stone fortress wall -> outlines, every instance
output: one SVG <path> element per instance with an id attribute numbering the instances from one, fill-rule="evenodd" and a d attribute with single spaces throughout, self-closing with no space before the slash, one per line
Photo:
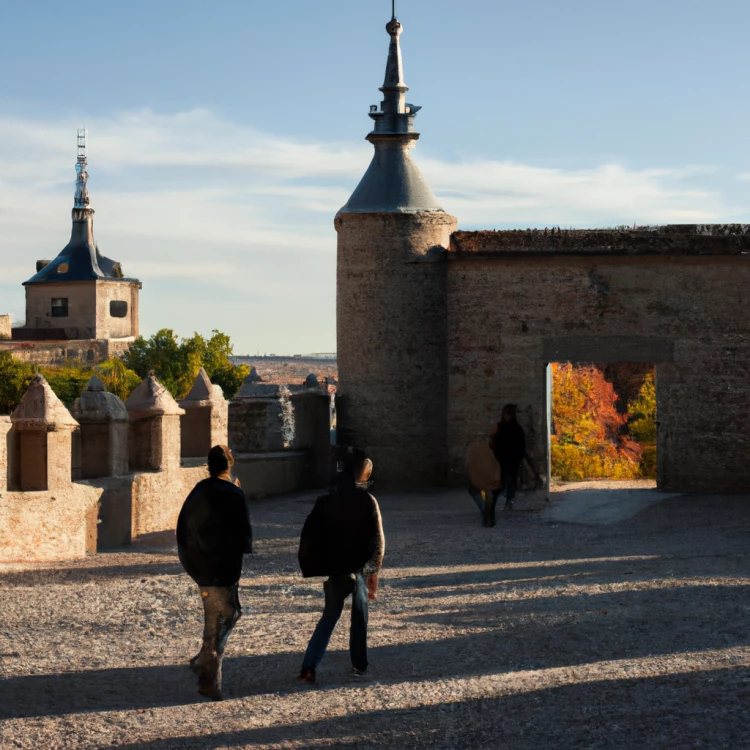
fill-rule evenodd
<path id="1" fill-rule="evenodd" d="M 37 377 L 14 414 L 0 418 L 0 563 L 45 562 L 72 559 L 174 530 L 181 505 L 194 484 L 207 476 L 205 458 L 212 445 L 229 443 L 236 458 L 234 470 L 249 499 L 327 484 L 330 449 L 330 395 L 314 378 L 304 385 L 274 386 L 272 390 L 250 378 L 230 404 L 202 370 L 187 398 L 177 403 L 153 375 L 145 379 L 124 403 L 106 391 L 95 375 L 71 412 L 59 401 L 42 376 Z"/>
<path id="2" fill-rule="evenodd" d="M 32 364 L 46 366 L 62 366 L 72 360 L 85 364 L 99 363 L 115 356 L 122 356 L 130 347 L 133 342 L 133 338 L 121 339 L 88 339 L 32 340 L 4 340 L 0 337 L 0 351 L 10 351 L 16 359 Z"/>
<path id="3" fill-rule="evenodd" d="M 547 363 L 644 362 L 656 365 L 658 486 L 666 491 L 745 492 L 750 484 L 750 392 L 746 386 L 750 359 L 750 319 L 745 312 L 747 290 L 750 286 L 750 225 L 695 226 L 685 225 L 615 230 L 456 232 L 447 251 L 447 302 L 448 442 L 450 474 L 454 482 L 464 481 L 464 463 L 467 444 L 486 435 L 506 402 L 519 404 L 519 420 L 528 435 L 531 454 L 539 468 L 546 468 L 549 449 Z"/>

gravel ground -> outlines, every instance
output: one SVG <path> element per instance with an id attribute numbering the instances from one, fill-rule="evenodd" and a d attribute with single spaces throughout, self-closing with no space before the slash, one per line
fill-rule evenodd
<path id="1" fill-rule="evenodd" d="M 363 682 L 348 676 L 347 628 L 339 625 L 320 669 L 318 687 L 298 687 L 294 682 L 306 642 L 322 609 L 321 579 L 301 580 L 295 558 L 297 535 L 314 496 L 299 494 L 254 503 L 257 553 L 248 558 L 240 595 L 245 611 L 228 644 L 224 675 L 224 703 L 202 702 L 186 662 L 200 644 L 201 607 L 196 588 L 182 572 L 169 538 L 56 566 L 15 566 L 0 571 L 0 748 L 119 748 L 132 750 L 186 748 L 649 748 L 750 748 L 750 497 L 674 496 L 610 527 L 549 522 L 539 504 L 518 502 L 518 511 L 500 513 L 496 529 L 482 529 L 473 503 L 462 491 L 381 496 L 387 546 L 379 599 L 370 609 L 370 671 Z"/>

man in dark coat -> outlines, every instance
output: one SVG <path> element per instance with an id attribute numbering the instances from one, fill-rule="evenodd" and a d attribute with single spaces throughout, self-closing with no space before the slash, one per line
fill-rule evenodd
<path id="1" fill-rule="evenodd" d="M 252 529 L 244 493 L 229 473 L 234 459 L 227 446 L 214 446 L 208 454 L 209 478 L 200 481 L 188 496 L 179 515 L 176 532 L 179 558 L 185 570 L 199 586 L 204 608 L 205 621 L 202 648 L 189 664 L 199 678 L 199 694 L 221 701 L 221 669 L 224 650 L 230 633 L 242 613 L 238 597 L 238 583 L 242 570 L 243 554 L 252 552 Z"/>
<path id="2" fill-rule="evenodd" d="M 492 449 L 501 469 L 501 485 L 506 495 L 506 509 L 512 509 L 517 486 L 521 463 L 526 455 L 526 444 L 525 433 L 517 421 L 516 414 L 516 405 L 508 404 L 503 407 L 500 420 L 492 437 Z M 495 507 L 500 490 L 495 493 L 490 511 L 489 525 L 495 525 Z"/>
<path id="3" fill-rule="evenodd" d="M 379 507 L 374 497 L 357 485 L 367 483 L 372 471 L 372 463 L 360 449 L 340 449 L 337 462 L 340 469 L 333 492 L 318 498 L 304 525 L 300 538 L 299 563 L 304 577 L 329 576 L 324 584 L 325 602 L 323 614 L 311 638 L 304 656 L 299 681 L 311 683 L 315 681 L 316 669 L 323 657 L 333 631 L 340 617 L 347 597 L 352 594 L 350 649 L 353 675 L 363 675 L 367 669 L 367 632 L 368 602 L 375 599 L 385 544 Z"/>

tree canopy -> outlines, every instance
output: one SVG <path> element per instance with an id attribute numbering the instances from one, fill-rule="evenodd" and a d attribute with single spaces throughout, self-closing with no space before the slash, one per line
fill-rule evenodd
<path id="1" fill-rule="evenodd" d="M 232 398 L 239 389 L 250 370 L 246 365 L 235 365 L 230 361 L 233 350 L 229 336 L 216 330 L 212 330 L 212 335 L 208 340 L 196 332 L 192 337 L 180 340 L 172 329 L 162 329 L 148 339 L 138 338 L 123 357 L 124 364 L 141 378 L 146 377 L 151 370 L 176 399 L 185 398 L 202 366 L 212 382 L 221 386 L 226 398 Z"/>
<path id="2" fill-rule="evenodd" d="M 250 371 L 246 365 L 235 365 L 231 362 L 232 346 L 229 336 L 215 330 L 208 340 L 196 332 L 192 337 L 180 340 L 171 329 L 162 329 L 148 339 L 138 338 L 122 358 L 113 357 L 97 365 L 88 366 L 74 360 L 62 366 L 37 366 L 17 360 L 8 352 L 0 352 L 0 414 L 9 414 L 20 402 L 37 371 L 43 375 L 54 392 L 68 408 L 72 407 L 93 374 L 98 374 L 106 389 L 125 401 L 136 386 L 152 371 L 176 399 L 180 399 L 187 395 L 201 367 L 204 367 L 211 381 L 221 386 L 226 398 L 233 397 Z"/>

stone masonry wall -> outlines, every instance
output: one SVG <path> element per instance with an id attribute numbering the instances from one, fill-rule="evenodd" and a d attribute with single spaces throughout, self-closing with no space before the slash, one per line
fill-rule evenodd
<path id="1" fill-rule="evenodd" d="M 138 337 L 138 299 L 140 283 L 136 282 L 114 281 L 96 281 L 96 326 L 95 337 L 100 339 Z M 127 314 L 124 318 L 112 317 L 109 304 L 113 301 L 127 302 Z"/>
<path id="2" fill-rule="evenodd" d="M 750 239 L 744 228 L 665 228 L 638 232 L 572 233 L 563 249 L 553 234 L 514 232 L 456 233 L 452 242 L 448 266 L 448 324 L 450 468 L 453 481 L 464 481 L 464 456 L 469 443 L 486 435 L 506 402 L 519 404 L 519 420 L 528 434 L 530 451 L 541 469 L 548 465 L 546 364 L 552 361 L 595 362 L 640 361 L 656 364 L 658 412 L 658 483 L 663 489 L 689 491 L 746 491 L 750 485 L 750 390 L 746 387 L 750 360 L 750 318 L 744 313 L 750 280 Z"/>
<path id="3" fill-rule="evenodd" d="M 436 486 L 445 481 L 446 451 L 447 387 L 445 350 L 446 280 L 445 249 L 456 224 L 455 217 L 442 213 L 415 214 L 369 214 L 337 216 L 336 223 L 338 234 L 337 286 L 337 344 L 340 385 L 337 396 L 337 435 L 340 443 L 367 448 L 375 464 L 374 478 L 378 487 Z"/>
<path id="4" fill-rule="evenodd" d="M 96 284 L 91 282 L 67 282 L 59 284 L 53 283 L 30 284 L 26 288 L 26 326 L 34 329 L 55 328 L 65 328 L 70 338 L 82 339 L 95 338 L 96 334 Z M 51 302 L 53 298 L 64 298 L 68 300 L 68 317 L 51 317 Z"/>
<path id="5" fill-rule="evenodd" d="M 12 319 L 10 315 L 0 315 L 0 340 L 7 340 L 11 339 L 12 333 Z"/>
<path id="6" fill-rule="evenodd" d="M 18 340 L 10 341 L 0 340 L 0 351 L 10 351 L 17 360 L 32 364 L 43 365 L 63 365 L 69 360 L 79 360 L 86 364 L 98 363 L 104 361 L 112 356 L 119 355 L 126 351 L 132 343 L 132 339 L 125 340 L 70 340 L 48 341 L 30 341 Z"/>
<path id="7" fill-rule="evenodd" d="M 68 488 L 50 492 L 7 492 L 4 486 L 0 486 L 0 563 L 31 562 L 49 562 L 81 558 L 90 552 L 96 551 L 97 515 L 97 503 L 100 493 L 97 489 L 72 483 Z"/>

